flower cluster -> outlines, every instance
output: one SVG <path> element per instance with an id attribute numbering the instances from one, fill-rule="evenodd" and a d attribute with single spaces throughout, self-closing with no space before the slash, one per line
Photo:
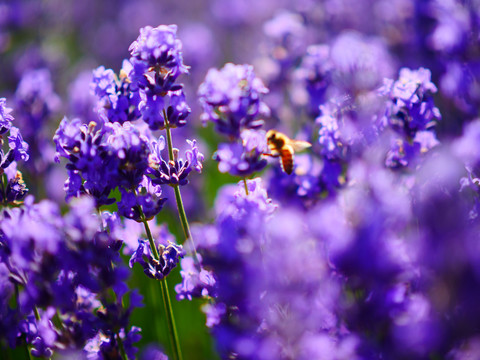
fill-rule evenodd
<path id="1" fill-rule="evenodd" d="M 435 106 L 431 95 L 437 91 L 437 87 L 431 82 L 431 72 L 423 67 L 415 71 L 403 67 L 400 71 L 398 80 L 385 79 L 383 86 L 380 90 L 380 94 L 388 97 L 387 107 L 382 121 L 384 125 L 390 127 L 397 135 L 392 141 L 392 148 L 386 157 L 386 165 L 390 167 L 404 167 L 409 166 L 419 153 L 425 153 L 439 144 L 435 132 L 435 125 L 441 118 L 439 109 Z"/>
<path id="2" fill-rule="evenodd" d="M 70 210 L 65 216 L 61 216 L 60 209 L 53 203 L 46 200 L 34 205 L 33 198 L 28 197 L 23 207 L 2 211 L 0 230 L 0 267 L 2 271 L 2 321 L 0 336 L 12 346 L 24 343 L 32 345 L 32 354 L 38 357 L 51 357 L 53 352 L 68 349 L 82 349 L 91 356 L 100 358 L 119 349 L 118 342 L 123 342 L 130 359 L 135 357 L 136 350 L 132 345 L 140 339 L 139 329 L 128 325 L 131 312 L 136 307 L 141 306 L 141 298 L 134 292 L 129 292 L 126 283 L 128 275 L 118 253 L 123 242 L 108 235 L 115 229 L 102 229 L 103 225 L 99 216 L 95 214 L 95 203 L 92 198 L 83 197 L 72 203 Z M 131 304 L 126 308 L 122 304 L 127 297 Z M 108 289 L 114 289 L 116 295 L 112 297 Z"/>
<path id="3" fill-rule="evenodd" d="M 269 115 L 269 110 L 267 106 L 262 100 L 262 96 L 268 92 L 260 79 L 256 77 L 251 65 L 236 65 L 228 63 L 221 70 L 210 69 L 204 81 L 200 86 L 198 93 L 203 109 L 202 118 L 204 122 L 209 121 L 214 122 L 217 131 L 230 137 L 231 143 L 221 143 L 214 157 L 219 163 L 219 171 L 223 173 L 227 172 L 233 175 L 245 177 L 262 170 L 268 162 L 262 157 L 268 150 L 264 131 L 258 129 L 263 125 L 264 120 L 257 117 Z"/>
<path id="4" fill-rule="evenodd" d="M 0 50 L 2 69 L 0 96 L 0 357 L 108 359 L 191 359 L 297 360 L 432 359 L 463 360 L 480 358 L 480 290 L 480 150 L 480 68 L 479 63 L 480 13 L 478 0 L 376 0 L 280 1 L 228 0 L 159 2 L 154 0 L 61 2 L 16 1 L 0 4 Z M 203 146 L 214 150 L 212 165 L 202 153 Z M 162 21 L 177 25 L 144 26 Z M 241 181 L 231 186 L 232 175 Z M 141 337 L 143 349 L 135 349 Z"/>
<path id="5" fill-rule="evenodd" d="M 4 205 L 13 204 L 23 199 L 26 195 L 28 190 L 23 180 L 22 173 L 16 169 L 18 162 L 24 162 L 29 160 L 29 144 L 23 140 L 21 133 L 17 127 L 12 126 L 13 116 L 10 114 L 13 109 L 6 107 L 6 98 L 0 98 L 0 177 L 1 181 L 0 188 L 0 204 Z M 8 150 L 4 149 L 4 135 L 7 135 Z"/>

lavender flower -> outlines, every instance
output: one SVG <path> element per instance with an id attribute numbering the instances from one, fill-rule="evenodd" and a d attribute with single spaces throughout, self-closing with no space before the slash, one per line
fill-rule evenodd
<path id="1" fill-rule="evenodd" d="M 174 186 L 180 185 L 181 186 L 188 184 L 187 175 L 193 170 L 194 170 L 200 173 L 202 170 L 202 162 L 204 158 L 203 154 L 199 150 L 195 140 L 191 141 L 187 140 L 188 145 L 192 148 L 185 151 L 185 160 L 178 157 L 179 149 L 173 149 L 174 153 L 174 161 L 167 161 L 162 158 L 161 152 L 165 147 L 165 141 L 163 137 L 160 137 L 158 141 L 153 141 L 152 144 L 153 148 L 152 155 L 149 159 L 149 173 L 153 174 L 152 182 L 155 184 L 168 184 Z"/>
<path id="2" fill-rule="evenodd" d="M 0 98 L 0 135 L 5 133 L 9 130 L 11 126 L 11 122 L 13 121 L 13 116 L 9 113 L 11 113 L 12 109 L 7 107 L 6 104 L 6 99 L 4 98 Z"/>
<path id="3" fill-rule="evenodd" d="M 233 175 L 244 177 L 260 171 L 267 165 L 267 160 L 262 155 L 268 152 L 268 149 L 266 141 L 265 131 L 247 130 L 243 130 L 240 136 L 243 143 L 221 143 L 213 158 L 219 162 L 218 168 L 220 172 L 224 173 L 227 172 Z"/>
<path id="4" fill-rule="evenodd" d="M 294 75 L 295 76 L 297 91 L 305 91 L 302 89 L 305 89 L 309 97 L 308 111 L 313 116 L 319 116 L 319 106 L 325 103 L 326 101 L 327 90 L 332 81 L 333 65 L 330 58 L 330 46 L 324 45 L 312 45 L 307 48 L 306 53 L 302 60 L 300 67 L 296 71 Z"/>
<path id="5" fill-rule="evenodd" d="M 382 126 L 389 126 L 398 134 L 393 141 L 393 145 L 386 158 L 386 164 L 390 167 L 402 167 L 413 166 L 418 155 L 426 152 L 438 144 L 434 130 L 436 123 L 441 117 L 439 109 L 434 106 L 433 99 L 430 94 L 436 92 L 438 88 L 430 81 L 431 75 L 429 69 L 421 68 L 415 71 L 403 67 L 400 71 L 399 79 L 396 81 L 385 79 L 379 93 L 388 97 L 385 115 L 382 120 Z"/>
<path id="6" fill-rule="evenodd" d="M 57 159 L 61 156 L 67 158 L 70 163 L 66 166 L 74 177 L 69 182 L 69 191 L 72 195 L 77 192 L 94 195 L 98 200 L 100 205 L 107 203 L 111 200 L 106 199 L 111 190 L 118 186 L 122 186 L 128 189 L 135 188 L 140 183 L 148 167 L 149 146 L 149 139 L 142 135 L 138 129 L 128 122 L 123 124 L 115 123 L 98 124 L 93 122 L 89 124 L 82 124 L 77 118 L 70 122 L 64 117 L 55 135 L 54 140 L 57 145 Z M 81 183 L 79 175 L 86 181 Z"/>
<path id="7" fill-rule="evenodd" d="M 201 297 L 215 297 L 215 278 L 212 272 L 203 268 L 201 265 L 196 264 L 194 259 L 190 257 L 185 257 L 180 261 L 181 269 L 180 274 L 182 277 L 182 283 L 175 286 L 175 290 L 177 293 L 177 299 L 180 300 L 186 299 L 190 300 L 194 297 L 198 298 Z M 199 262 L 201 263 L 201 258 L 199 255 Z"/>
<path id="8" fill-rule="evenodd" d="M 253 67 L 249 65 L 236 65 L 228 63 L 220 70 L 214 69 L 210 69 L 204 81 L 200 86 L 198 92 L 203 109 L 202 119 L 204 122 L 211 121 L 215 123 L 217 131 L 226 135 L 238 138 L 242 129 L 256 129 L 263 125 L 263 120 L 258 119 L 259 116 L 268 116 L 269 110 L 261 98 L 268 91 L 260 79 L 256 77 L 253 71 Z"/>
<path id="9" fill-rule="evenodd" d="M 160 256 L 159 260 L 155 259 L 149 245 L 145 240 L 139 239 L 138 249 L 132 254 L 128 265 L 132 268 L 134 264 L 138 262 L 143 268 L 146 275 L 151 278 L 161 280 L 168 275 L 173 268 L 177 265 L 180 259 L 184 254 L 182 246 L 170 243 L 166 246 L 160 244 L 158 248 L 158 252 Z"/>
<path id="10" fill-rule="evenodd" d="M 167 198 L 161 198 L 162 191 L 160 185 L 153 185 L 151 179 L 145 176 L 134 193 L 127 191 L 122 188 L 120 190 L 122 196 L 121 200 L 117 203 L 119 215 L 138 221 L 142 221 L 143 217 L 148 220 L 152 219 L 156 215 L 160 212 Z"/>
<path id="11" fill-rule="evenodd" d="M 173 90 L 168 98 L 161 94 L 155 94 L 149 91 L 140 90 L 141 100 L 139 104 L 139 110 L 141 111 L 143 119 L 149 126 L 150 130 L 164 129 L 167 122 L 172 128 L 185 126 L 186 120 L 191 111 L 185 100 L 185 96 L 182 90 L 174 91 Z M 166 109 L 166 114 L 162 113 L 164 109 Z"/>
<path id="12" fill-rule="evenodd" d="M 161 74 L 168 78 L 176 79 L 180 74 L 188 72 L 188 68 L 183 64 L 182 49 L 181 41 L 176 38 L 177 25 L 161 25 L 155 28 L 148 26 L 141 29 L 139 37 L 130 45 L 129 50 L 133 57 L 143 62 L 150 68 L 158 68 Z"/>
<path id="13" fill-rule="evenodd" d="M 119 80 L 111 69 L 106 69 L 102 66 L 93 71 L 93 76 L 91 88 L 99 101 L 97 105 L 99 111 L 103 111 L 110 122 L 118 122 L 122 124 L 127 121 L 134 121 L 140 117 L 140 113 L 137 107 L 140 100 L 138 92 L 132 91 L 131 86 L 126 76 L 121 76 Z"/>

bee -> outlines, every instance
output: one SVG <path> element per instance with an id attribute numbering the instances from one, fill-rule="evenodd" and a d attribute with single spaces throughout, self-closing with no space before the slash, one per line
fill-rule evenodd
<path id="1" fill-rule="evenodd" d="M 265 155 L 281 158 L 281 165 L 284 172 L 290 175 L 293 171 L 294 163 L 294 153 L 304 150 L 312 145 L 306 141 L 290 139 L 287 135 L 275 130 L 269 130 L 266 135 L 267 143 L 270 149 L 270 153 Z"/>

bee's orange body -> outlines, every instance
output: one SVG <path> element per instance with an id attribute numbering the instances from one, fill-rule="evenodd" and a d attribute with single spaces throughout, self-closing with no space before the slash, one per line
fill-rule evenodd
<path id="1" fill-rule="evenodd" d="M 300 151 L 307 148 L 311 146 L 311 144 L 305 141 L 297 140 L 293 140 L 284 134 L 279 132 L 275 130 L 269 130 L 266 135 L 268 145 L 270 149 L 270 156 L 279 157 L 281 158 L 281 162 L 282 168 L 286 173 L 290 175 L 293 171 L 294 165 L 294 155 L 295 151 Z"/>

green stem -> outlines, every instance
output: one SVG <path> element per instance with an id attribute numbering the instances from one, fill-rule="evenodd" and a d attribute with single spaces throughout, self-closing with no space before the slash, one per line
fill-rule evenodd
<path id="1" fill-rule="evenodd" d="M 177 206 L 178 211 L 182 226 L 183 232 L 184 232 L 185 240 L 190 242 L 191 251 L 194 259 L 198 265 L 199 261 L 192 235 L 190 230 L 188 221 L 184 207 L 181 195 L 179 185 L 175 186 L 174 185 L 174 189 Z"/>
<path id="2" fill-rule="evenodd" d="M 167 115 L 165 110 L 163 110 L 164 117 L 166 125 L 165 129 L 166 131 L 167 140 L 167 144 L 169 156 L 170 161 L 174 161 L 174 158 L 172 140 L 171 129 L 167 119 Z"/>
<path id="3" fill-rule="evenodd" d="M 120 336 L 119 332 L 116 333 L 118 343 L 121 356 L 122 360 L 128 360 L 125 350 L 124 346 L 123 341 Z"/>
<path id="4" fill-rule="evenodd" d="M 172 307 L 166 278 L 164 278 L 160 283 L 164 308 L 166 314 L 169 331 L 170 342 L 172 347 L 172 351 L 174 356 L 174 360 L 182 360 L 182 355 L 178 336 Z M 142 212 L 142 221 L 144 225 L 149 242 L 154 256 L 156 260 L 159 260 L 159 255 L 156 247 L 149 227 L 148 222 L 145 218 Z"/>
<path id="5" fill-rule="evenodd" d="M 167 322 L 169 327 L 169 331 L 170 339 L 173 349 L 174 359 L 177 360 L 182 360 L 182 354 L 179 342 L 178 335 L 175 324 L 175 321 L 172 308 L 171 303 L 168 287 L 167 279 L 166 277 L 160 281 L 161 290 L 163 295 L 162 297 L 167 316 Z"/>
<path id="6" fill-rule="evenodd" d="M 33 309 L 35 317 L 37 321 L 40 321 L 41 319 L 39 312 L 36 306 L 34 306 L 34 309 Z"/>
<path id="7" fill-rule="evenodd" d="M 247 183 L 247 181 L 245 177 L 243 179 L 246 195 L 248 196 L 249 194 Z"/>
<path id="8" fill-rule="evenodd" d="M 25 348 L 27 359 L 29 360 L 33 359 L 31 357 L 30 350 L 27 343 L 25 341 Z"/>
<path id="9" fill-rule="evenodd" d="M 174 188 L 175 196 L 178 212 L 181 222 L 185 238 L 185 242 L 190 242 L 191 251 L 195 262 L 199 265 L 199 261 L 194 241 L 190 230 L 188 221 L 184 207 L 181 194 L 180 189 L 178 185 L 174 185 L 173 188 Z M 172 140 L 171 131 L 167 118 L 165 110 L 163 111 L 166 125 L 165 129 L 166 129 L 167 144 L 169 156 L 170 161 L 175 161 L 174 156 Z"/>

